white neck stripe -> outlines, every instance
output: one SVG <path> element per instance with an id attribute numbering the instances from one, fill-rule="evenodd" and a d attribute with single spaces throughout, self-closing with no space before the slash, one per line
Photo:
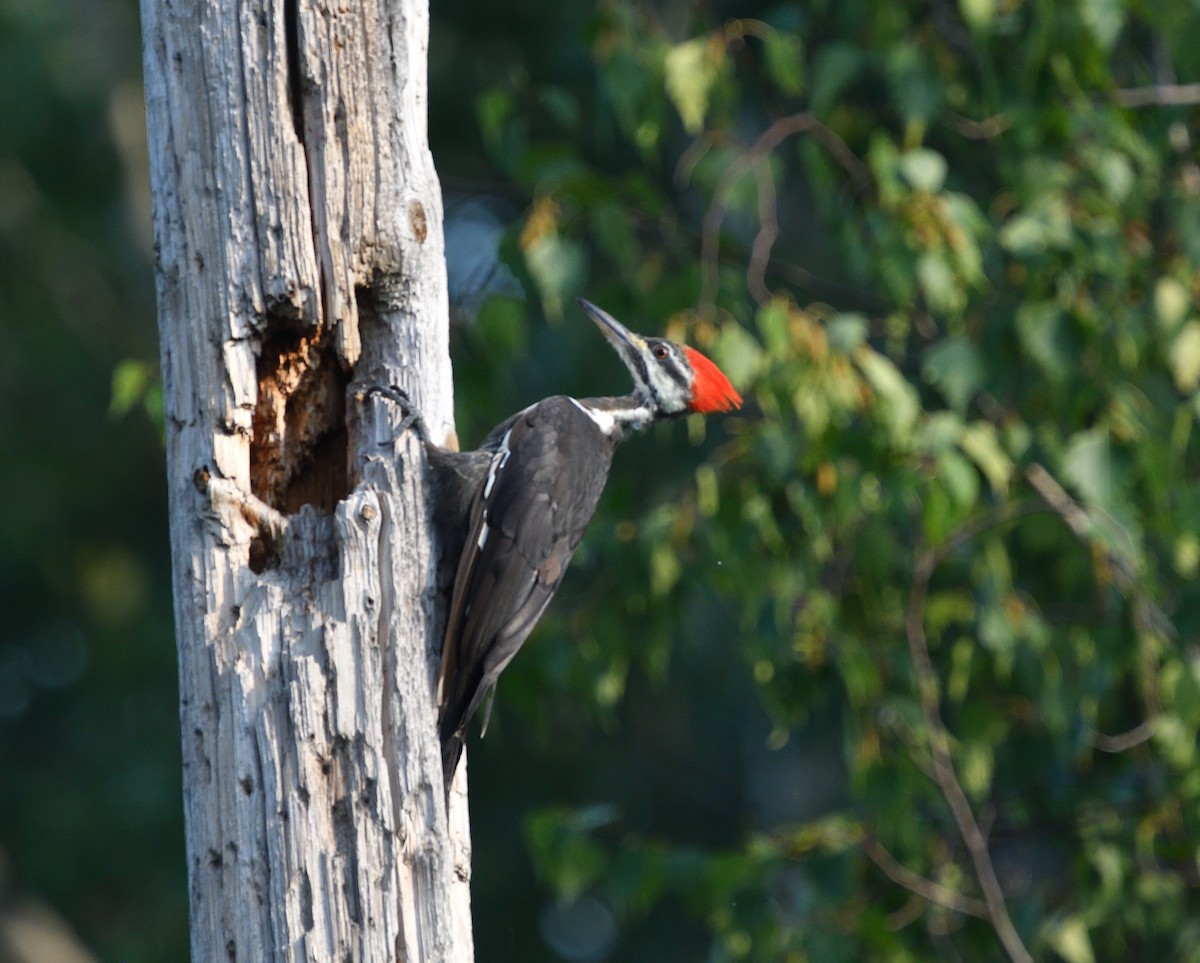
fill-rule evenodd
<path id="1" fill-rule="evenodd" d="M 653 410 L 644 403 L 632 408 L 617 408 L 609 410 L 591 408 L 571 396 L 570 400 L 596 424 L 604 435 L 611 437 L 620 437 L 627 431 L 638 431 L 646 427 L 654 419 Z"/>
<path id="2" fill-rule="evenodd" d="M 591 419 L 600 429 L 607 436 L 611 436 L 615 428 L 615 419 L 612 412 L 594 410 L 584 405 L 579 401 L 571 396 L 570 401 Z"/>

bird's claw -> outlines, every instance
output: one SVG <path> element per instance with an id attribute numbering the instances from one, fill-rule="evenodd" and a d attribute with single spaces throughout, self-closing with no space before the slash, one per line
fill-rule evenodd
<path id="1" fill-rule="evenodd" d="M 395 385 L 373 385 L 358 393 L 358 399 L 365 403 L 372 395 L 378 395 L 391 401 L 397 405 L 403 414 L 402 420 L 397 427 L 397 434 L 401 434 L 409 428 L 413 428 L 422 442 L 429 442 L 429 435 L 423 419 L 420 413 L 405 390 Z"/>

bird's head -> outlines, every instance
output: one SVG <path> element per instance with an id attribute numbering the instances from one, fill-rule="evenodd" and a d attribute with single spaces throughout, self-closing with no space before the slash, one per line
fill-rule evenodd
<path id="1" fill-rule="evenodd" d="M 695 349 L 663 338 L 643 337 L 632 332 L 605 311 L 580 297 L 579 303 L 598 326 L 626 365 L 635 383 L 635 393 L 641 402 L 653 409 L 659 417 L 729 411 L 740 407 L 743 400 L 715 363 Z"/>

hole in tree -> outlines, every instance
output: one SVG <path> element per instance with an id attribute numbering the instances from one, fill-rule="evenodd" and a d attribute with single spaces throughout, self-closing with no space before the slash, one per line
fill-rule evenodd
<path id="1" fill-rule="evenodd" d="M 275 509 L 289 516 L 306 504 L 328 514 L 348 492 L 348 435 L 345 422 L 345 397 L 348 380 L 334 347 L 324 335 L 298 330 L 294 317 L 278 312 L 268 314 L 267 331 L 257 361 L 258 398 L 253 420 L 253 435 L 250 454 L 251 492 Z M 277 562 L 275 547 L 261 537 L 251 543 L 249 564 L 253 571 L 261 572 Z"/>

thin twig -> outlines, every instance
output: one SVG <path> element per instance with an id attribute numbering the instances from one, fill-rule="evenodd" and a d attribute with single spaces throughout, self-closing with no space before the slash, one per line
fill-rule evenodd
<path id="1" fill-rule="evenodd" d="M 1101 751 L 1115 754 L 1124 752 L 1141 744 L 1152 738 L 1157 727 L 1157 716 L 1148 719 L 1126 732 L 1115 735 L 1108 735 L 1089 727 L 1084 737 L 1088 743 Z"/>
<path id="2" fill-rule="evenodd" d="M 868 189 L 872 182 L 870 171 L 837 134 L 810 113 L 804 112 L 784 117 L 772 123 L 744 153 L 732 160 L 722 173 L 715 190 L 713 200 L 703 218 L 701 249 L 702 273 L 701 305 L 711 306 L 715 301 L 718 283 L 720 228 L 728 212 L 729 200 L 733 190 L 746 174 L 754 171 L 758 174 L 760 226 L 747 275 L 752 292 L 765 290 L 765 271 L 778 230 L 774 201 L 774 184 L 770 184 L 771 210 L 769 218 L 763 220 L 763 178 L 770 180 L 769 155 L 788 138 L 802 133 L 813 137 L 846 171 L 858 192 Z M 690 148 L 686 153 L 690 158 L 694 152 Z M 705 138 L 706 147 L 711 138 Z"/>
<path id="3" fill-rule="evenodd" d="M 983 901 L 962 895 L 910 870 L 902 864 L 875 838 L 867 837 L 863 844 L 864 852 L 889 879 L 930 903 L 952 911 L 988 920 L 987 906 Z"/>
<path id="4" fill-rule="evenodd" d="M 1012 127 L 1012 120 L 1005 113 L 997 114 L 978 121 L 953 112 L 947 112 L 945 116 L 947 124 L 956 131 L 969 139 L 980 140 L 990 140 L 999 136 Z"/>
<path id="5" fill-rule="evenodd" d="M 1012 963 L 1032 963 L 1032 958 L 1012 923 L 986 840 L 955 770 L 951 753 L 949 732 L 940 714 L 937 678 L 929 651 L 924 625 L 924 614 L 931 578 L 941 560 L 983 531 L 1008 522 L 1031 512 L 1027 502 L 1000 507 L 964 524 L 940 546 L 923 550 L 918 556 L 914 570 L 905 622 L 910 654 L 917 680 L 918 695 L 929 739 L 934 778 L 949 807 L 971 859 L 986 907 L 986 916 Z"/>
<path id="6" fill-rule="evenodd" d="M 943 542 L 938 545 L 927 549 L 925 553 L 931 566 L 930 574 L 949 556 L 984 532 L 1047 510 L 1038 499 L 1029 498 L 1019 502 L 1000 505 L 960 524 Z"/>
<path id="7" fill-rule="evenodd" d="M 770 167 L 770 158 L 765 156 L 757 159 L 754 168 L 758 192 L 759 229 L 754 239 L 746 273 L 747 287 L 759 305 L 769 300 L 772 295 L 766 285 L 766 274 L 771 252 L 779 234 L 776 206 L 776 191 Z"/>
<path id="8" fill-rule="evenodd" d="M 1059 515 L 1068 528 L 1086 547 L 1098 547 L 1104 552 L 1107 565 L 1118 588 L 1133 599 L 1133 616 L 1135 627 L 1145 635 L 1156 635 L 1169 639 L 1177 638 L 1177 633 L 1168 616 L 1148 595 L 1129 562 L 1121 558 L 1094 534 L 1100 527 L 1093 518 L 1092 512 L 1075 501 L 1053 475 L 1042 464 L 1034 463 L 1027 468 L 1025 474 L 1030 484 L 1050 509 Z M 1123 733 L 1108 735 L 1089 727 L 1086 734 L 1087 741 L 1102 751 L 1113 753 L 1123 752 L 1149 740 L 1154 734 L 1161 708 L 1155 667 L 1146 663 L 1143 667 L 1144 699 L 1149 718 Z M 1110 525 L 1121 528 L 1111 516 L 1106 516 Z"/>
<path id="9" fill-rule="evenodd" d="M 1103 528 L 1094 521 L 1092 511 L 1086 509 L 1073 499 L 1057 479 L 1041 464 L 1033 463 L 1025 471 L 1026 478 L 1037 493 L 1053 511 L 1059 515 L 1070 530 L 1081 542 L 1090 547 L 1096 544 L 1095 532 Z M 1120 591 L 1139 597 L 1140 592 L 1135 571 L 1128 562 L 1114 553 L 1107 545 L 1101 545 Z M 1127 534 L 1112 517 L 1104 513 L 1109 524 L 1128 539 Z"/>
<path id="10" fill-rule="evenodd" d="M 1191 106 L 1200 105 L 1200 82 L 1189 84 L 1167 84 L 1119 89 L 1115 92 L 1115 99 L 1119 105 L 1132 108 L 1154 107 Z"/>
<path id="11" fill-rule="evenodd" d="M 925 911 L 929 904 L 919 896 L 912 894 L 900 908 L 888 914 L 885 920 L 885 925 L 893 932 L 901 930 L 917 920 Z"/>

